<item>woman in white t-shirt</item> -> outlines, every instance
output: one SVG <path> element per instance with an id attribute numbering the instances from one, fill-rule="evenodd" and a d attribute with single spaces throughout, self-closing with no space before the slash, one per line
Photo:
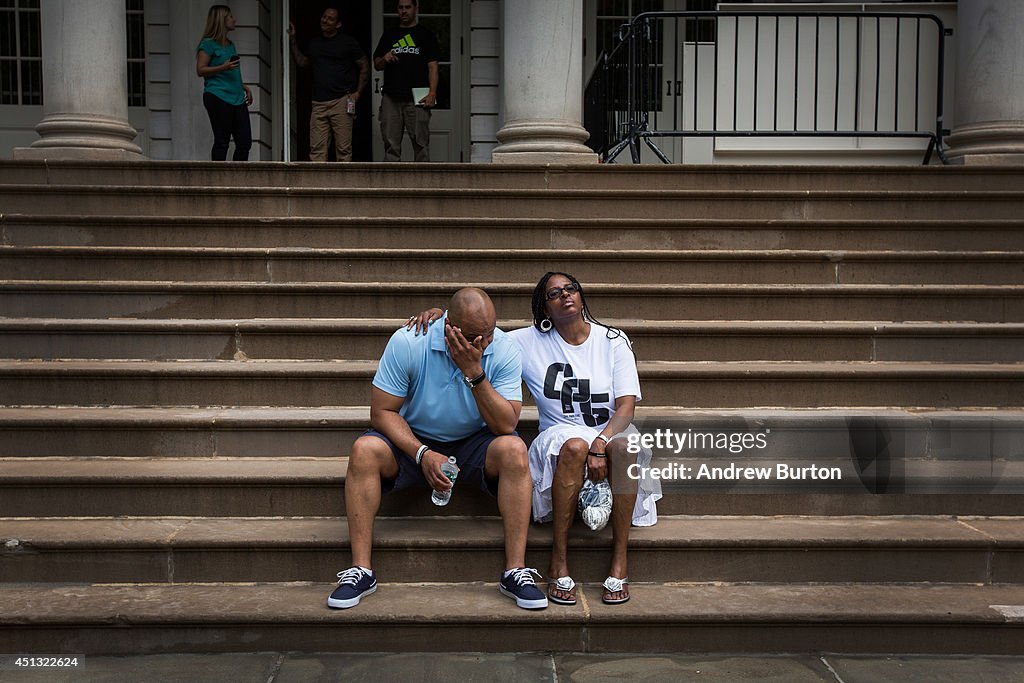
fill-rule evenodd
<path id="1" fill-rule="evenodd" d="M 548 272 L 540 279 L 532 297 L 534 325 L 509 332 L 522 349 L 523 377 L 538 406 L 540 433 L 528 449 L 533 483 L 533 513 L 536 521 L 553 521 L 553 542 L 549 573 L 549 599 L 555 603 L 573 605 L 577 600 L 577 585 L 571 577 L 568 564 L 568 535 L 585 475 L 595 482 L 609 477 L 613 492 L 612 518 L 613 548 L 611 563 L 601 599 L 607 604 L 619 604 L 629 600 L 627 559 L 630 523 L 647 526 L 657 521 L 655 502 L 662 496 L 656 479 L 639 483 L 627 475 L 629 464 L 650 462 L 650 450 L 638 455 L 627 453 L 625 433 L 637 430 L 632 425 L 635 406 L 641 395 L 635 359 L 627 336 L 620 330 L 600 324 L 588 311 L 581 284 L 567 273 Z M 432 309 L 410 319 L 409 326 L 426 324 L 441 317 L 440 309 Z"/>

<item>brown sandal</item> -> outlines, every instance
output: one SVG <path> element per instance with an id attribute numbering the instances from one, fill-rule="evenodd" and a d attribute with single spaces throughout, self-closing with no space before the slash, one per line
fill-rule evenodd
<path id="1" fill-rule="evenodd" d="M 566 605 L 573 605 L 577 604 L 577 586 L 570 576 L 565 576 L 549 582 L 548 595 L 549 600 L 557 604 Z"/>
<path id="2" fill-rule="evenodd" d="M 626 603 L 630 598 L 628 586 L 628 577 L 621 579 L 610 576 L 605 580 L 603 585 L 602 602 L 610 605 Z"/>

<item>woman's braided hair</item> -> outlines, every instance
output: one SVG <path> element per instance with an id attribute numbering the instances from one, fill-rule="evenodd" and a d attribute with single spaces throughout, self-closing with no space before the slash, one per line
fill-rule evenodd
<path id="1" fill-rule="evenodd" d="M 557 275 L 565 277 L 577 288 L 580 298 L 583 319 L 588 322 L 599 324 L 606 328 L 606 337 L 612 339 L 626 336 L 620 329 L 601 322 L 592 315 L 588 307 L 582 286 L 576 278 L 569 274 L 562 272 L 548 272 L 540 278 L 534 290 L 531 303 L 533 316 L 533 325 L 542 333 L 546 333 L 539 324 L 548 317 L 545 308 L 547 301 L 547 284 L 550 278 Z"/>

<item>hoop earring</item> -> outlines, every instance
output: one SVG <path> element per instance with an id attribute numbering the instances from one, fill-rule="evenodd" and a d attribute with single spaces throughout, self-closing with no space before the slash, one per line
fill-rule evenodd
<path id="1" fill-rule="evenodd" d="M 552 321 L 548 318 L 542 319 L 539 324 L 539 327 L 542 332 L 548 332 L 552 329 L 553 325 Z"/>

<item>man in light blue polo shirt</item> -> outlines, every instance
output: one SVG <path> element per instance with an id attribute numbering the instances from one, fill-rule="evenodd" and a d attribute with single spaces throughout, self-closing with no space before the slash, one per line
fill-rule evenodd
<path id="1" fill-rule="evenodd" d="M 478 487 L 497 497 L 504 524 L 506 567 L 498 589 L 526 610 L 547 607 L 547 596 L 535 586 L 536 570 L 524 567 L 532 488 L 526 446 L 515 431 L 522 405 L 521 364 L 518 346 L 496 326 L 496 313 L 490 298 L 480 289 L 466 287 L 453 296 L 441 325 L 434 325 L 423 336 L 404 328 L 392 334 L 373 380 L 370 417 L 373 428 L 355 441 L 344 485 L 353 567 L 338 573 L 339 584 L 327 601 L 330 608 L 349 608 L 377 589 L 377 580 L 371 562 L 373 524 L 383 493 L 421 484 L 443 492 L 452 485 L 440 468 L 453 455 L 459 468 L 459 488 Z"/>

